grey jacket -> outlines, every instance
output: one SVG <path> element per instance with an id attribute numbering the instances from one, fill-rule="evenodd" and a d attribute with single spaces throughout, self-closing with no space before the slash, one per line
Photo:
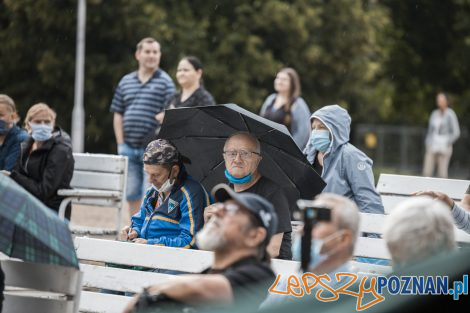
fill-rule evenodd
<path id="1" fill-rule="evenodd" d="M 429 146 L 432 144 L 432 137 L 435 135 L 443 135 L 447 137 L 448 141 L 448 145 L 450 146 L 459 138 L 460 134 L 460 130 L 459 123 L 457 117 L 455 113 L 451 108 L 447 108 L 444 112 L 443 121 L 440 127 L 436 127 L 436 120 L 438 120 L 440 114 L 441 114 L 439 109 L 435 109 L 430 116 L 428 128 L 425 141 L 426 145 Z"/>
<path id="2" fill-rule="evenodd" d="M 375 188 L 374 178 L 372 168 L 373 161 L 349 142 L 351 118 L 346 110 L 337 105 L 329 105 L 318 110 L 312 114 L 311 119 L 316 118 L 325 124 L 332 136 L 332 140 L 329 147 L 325 153 L 323 164 L 323 170 L 321 176 L 327 184 L 323 192 L 329 192 L 341 195 L 352 199 L 358 206 L 361 212 L 370 213 L 384 214 L 384 208 L 380 197 Z M 310 139 L 304 151 L 309 162 L 313 164 L 317 151 L 313 147 Z"/>
<path id="3" fill-rule="evenodd" d="M 294 140 L 302 151 L 307 143 L 309 137 L 310 131 L 311 126 L 309 117 L 310 115 L 310 111 L 306 103 L 302 97 L 298 97 L 292 106 L 292 120 L 290 132 Z M 260 110 L 260 115 L 264 116 L 265 113 L 268 106 L 274 101 L 277 94 L 274 93 L 267 97 Z"/>

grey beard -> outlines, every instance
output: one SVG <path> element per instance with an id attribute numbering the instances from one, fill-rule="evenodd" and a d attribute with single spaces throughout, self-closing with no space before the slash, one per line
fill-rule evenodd
<path id="1" fill-rule="evenodd" d="M 203 250 L 214 251 L 221 248 L 225 247 L 227 243 L 224 237 L 223 232 L 223 226 L 219 228 L 215 228 L 214 225 L 221 222 L 215 218 L 212 218 L 204 227 L 203 229 L 196 234 L 196 242 L 198 247 Z"/>

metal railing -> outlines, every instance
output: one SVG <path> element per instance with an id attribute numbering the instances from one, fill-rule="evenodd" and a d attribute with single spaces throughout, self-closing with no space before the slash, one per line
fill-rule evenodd
<path id="1" fill-rule="evenodd" d="M 386 173 L 404 174 L 413 175 L 421 175 L 424 157 L 425 149 L 424 141 L 427 128 L 412 126 L 385 125 L 357 124 L 354 129 L 353 135 L 351 139 L 352 143 L 368 155 L 374 162 L 374 170 Z M 453 147 L 453 154 L 450 162 L 449 171 L 449 178 L 453 178 L 470 179 L 470 141 L 468 129 L 462 128 L 460 137 Z"/>

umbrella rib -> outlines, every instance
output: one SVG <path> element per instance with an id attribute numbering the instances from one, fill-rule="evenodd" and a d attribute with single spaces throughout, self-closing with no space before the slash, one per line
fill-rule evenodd
<path id="1" fill-rule="evenodd" d="M 222 161 L 221 161 L 213 167 L 212 168 L 212 169 L 208 171 L 207 175 L 204 176 L 200 181 L 201 183 L 214 172 L 216 168 L 218 168 L 221 164 L 225 162 L 223 159 Z"/>
<path id="2" fill-rule="evenodd" d="M 298 158 L 287 151 L 278 147 L 276 147 L 271 145 L 270 144 L 271 148 L 275 149 L 287 157 L 291 159 L 300 164 L 305 165 L 310 165 L 308 162 L 308 161 L 304 155 L 302 153 L 304 160 Z M 264 154 L 263 155 L 264 157 Z"/>
<path id="3" fill-rule="evenodd" d="M 276 163 L 278 162 L 275 162 L 273 158 L 266 154 L 262 156 L 270 159 L 271 159 L 273 164 L 275 164 L 275 165 L 280 172 L 284 173 L 284 172 L 281 167 Z M 288 180 L 292 186 L 293 185 L 297 190 L 298 188 L 298 187 L 292 179 L 286 174 L 285 176 L 289 179 Z"/>
<path id="4" fill-rule="evenodd" d="M 251 132 L 251 129 L 249 128 L 245 118 L 249 118 L 247 116 L 243 115 L 240 113 L 238 113 L 240 116 L 245 126 L 245 129 L 249 132 Z"/>

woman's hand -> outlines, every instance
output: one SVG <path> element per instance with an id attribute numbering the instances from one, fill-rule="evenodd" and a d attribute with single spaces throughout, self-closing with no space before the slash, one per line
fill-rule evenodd
<path id="1" fill-rule="evenodd" d="M 452 209 L 454 204 L 454 202 L 448 195 L 441 192 L 435 191 L 419 191 L 412 194 L 416 196 L 421 196 L 423 195 L 432 197 L 432 198 L 440 200 L 448 205 L 450 209 Z"/>

